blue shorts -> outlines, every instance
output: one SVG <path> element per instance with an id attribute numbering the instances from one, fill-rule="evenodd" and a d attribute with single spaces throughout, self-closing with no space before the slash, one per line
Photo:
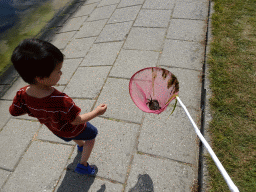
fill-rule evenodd
<path id="1" fill-rule="evenodd" d="M 95 139 L 96 135 L 97 137 L 98 132 L 97 128 L 93 126 L 93 125 L 88 122 L 86 122 L 87 127 L 86 127 L 84 131 L 77 136 L 73 138 L 66 138 L 57 136 L 67 142 L 71 141 L 72 140 L 90 140 Z"/>

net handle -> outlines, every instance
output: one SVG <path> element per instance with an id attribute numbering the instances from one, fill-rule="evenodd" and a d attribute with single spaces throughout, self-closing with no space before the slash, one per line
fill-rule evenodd
<path id="1" fill-rule="evenodd" d="M 186 113 L 195 130 L 195 131 L 202 142 L 207 149 L 215 163 L 225 180 L 231 192 L 239 192 L 238 188 L 237 188 L 233 182 L 217 157 L 212 149 L 203 136 L 195 123 L 191 117 L 186 107 L 182 102 L 178 96 L 176 97 L 179 102 Z"/>

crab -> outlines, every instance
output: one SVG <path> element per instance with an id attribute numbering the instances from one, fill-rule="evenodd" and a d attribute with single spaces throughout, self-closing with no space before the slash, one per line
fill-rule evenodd
<path id="1" fill-rule="evenodd" d="M 157 100 L 153 100 L 151 96 L 151 99 L 146 99 L 149 101 L 145 104 L 148 104 L 150 110 L 158 110 L 162 108 L 159 106 L 159 102 Z"/>

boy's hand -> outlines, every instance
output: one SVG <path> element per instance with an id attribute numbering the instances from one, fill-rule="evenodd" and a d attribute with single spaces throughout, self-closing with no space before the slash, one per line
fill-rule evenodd
<path id="1" fill-rule="evenodd" d="M 102 104 L 98 106 L 95 110 L 96 110 L 98 115 L 102 115 L 106 112 L 107 108 L 107 105 L 106 104 Z"/>

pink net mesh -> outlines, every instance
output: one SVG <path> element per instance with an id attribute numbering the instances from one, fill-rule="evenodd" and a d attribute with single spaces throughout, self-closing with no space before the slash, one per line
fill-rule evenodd
<path id="1" fill-rule="evenodd" d="M 150 68 L 145 68 L 137 72 L 132 76 L 130 80 L 129 87 L 130 95 L 133 101 L 138 108 L 145 112 L 159 114 L 166 109 L 166 108 L 173 99 L 175 99 L 178 94 L 179 90 L 179 83 L 176 77 L 172 73 L 167 70 L 161 68 L 153 67 L 148 67 Z"/>

